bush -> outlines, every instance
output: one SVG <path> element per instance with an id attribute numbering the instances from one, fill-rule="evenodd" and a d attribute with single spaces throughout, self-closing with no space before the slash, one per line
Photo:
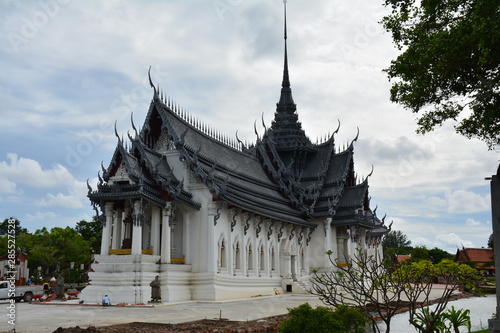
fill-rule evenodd
<path id="1" fill-rule="evenodd" d="M 326 333 L 330 332 L 347 333 L 364 333 L 368 320 L 365 314 L 357 308 L 343 305 L 334 311 L 331 308 L 319 306 L 314 309 L 307 303 L 294 308 L 288 309 L 290 318 L 282 322 L 279 329 L 279 333 Z"/>
<path id="2" fill-rule="evenodd" d="M 352 333 L 366 333 L 366 325 L 368 324 L 369 320 L 365 312 L 356 307 L 342 305 L 333 312 L 336 318 L 341 322 L 344 329 L 345 330 L 341 332 Z"/>

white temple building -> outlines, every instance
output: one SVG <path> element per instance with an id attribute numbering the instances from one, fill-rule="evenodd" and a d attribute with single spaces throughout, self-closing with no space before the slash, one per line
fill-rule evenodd
<path id="1" fill-rule="evenodd" d="M 103 222 L 101 253 L 96 256 L 89 276 L 91 285 L 84 289 L 79 297 L 88 303 L 100 302 L 106 293 L 114 304 L 122 302 L 130 304 L 147 303 L 151 296 L 150 282 L 158 275 L 161 282 L 162 302 L 194 300 L 220 300 L 290 292 L 305 293 L 308 289 L 311 269 L 328 270 L 332 266 L 326 251 L 331 250 L 339 261 L 346 263 L 358 248 L 368 254 L 381 254 L 381 238 L 388 230 L 370 207 L 368 179 L 356 180 L 353 153 L 355 139 L 345 150 L 336 146 L 333 134 L 323 142 L 313 144 L 301 128 L 291 90 L 288 69 L 286 27 L 285 22 L 285 45 L 282 87 L 274 119 L 261 138 L 258 134 L 254 144 L 247 146 L 238 139 L 231 140 L 183 111 L 154 86 L 150 78 L 153 95 L 148 114 L 140 131 L 132 124 L 135 133 L 126 144 L 117 134 L 118 143 L 109 167 L 104 169 L 96 190 L 89 187 L 88 197 Z"/>

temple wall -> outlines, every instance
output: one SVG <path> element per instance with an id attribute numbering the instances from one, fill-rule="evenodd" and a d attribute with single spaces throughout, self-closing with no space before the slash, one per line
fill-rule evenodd
<path id="1" fill-rule="evenodd" d="M 184 185 L 186 190 L 193 194 L 193 200 L 201 204 L 201 208 L 197 210 L 186 206 L 168 202 L 166 208 L 147 203 L 142 209 L 137 201 L 128 203 L 120 209 L 114 209 L 112 201 L 106 204 L 106 225 L 101 243 L 114 249 L 119 246 L 124 238 L 132 236 L 132 255 L 108 250 L 97 256 L 90 275 L 91 285 L 81 293 L 81 299 L 90 303 L 99 303 L 106 293 L 114 304 L 122 302 L 129 304 L 146 303 L 151 300 L 151 283 L 158 274 L 161 284 L 162 302 L 196 300 L 222 300 L 288 292 L 305 293 L 310 285 L 311 269 L 330 270 L 332 265 L 326 252 L 333 251 L 332 259 L 336 259 L 340 254 L 342 263 L 360 247 L 368 253 L 380 253 L 381 246 L 374 246 L 373 242 L 367 244 L 365 230 L 331 226 L 331 219 L 314 221 L 318 225 L 315 230 L 254 215 L 213 200 L 213 196 L 205 185 L 186 168 L 185 163 L 179 161 L 177 152 L 166 152 L 166 156 L 179 179 L 185 179 Z M 144 212 L 141 220 L 134 217 L 140 209 Z M 132 222 L 123 223 L 127 216 L 135 218 Z"/>

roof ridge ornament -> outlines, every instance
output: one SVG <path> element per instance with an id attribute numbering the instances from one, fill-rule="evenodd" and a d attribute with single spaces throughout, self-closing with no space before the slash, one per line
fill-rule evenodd
<path id="1" fill-rule="evenodd" d="M 159 100 L 158 92 L 157 89 L 153 83 L 151 77 L 151 64 L 148 71 L 148 76 L 150 85 L 154 90 L 154 95 L 153 99 L 156 101 Z"/>
<path id="2" fill-rule="evenodd" d="M 117 120 L 115 120 L 115 125 L 114 127 L 115 131 L 115 135 L 117 138 L 119 142 L 120 144 L 120 141 L 121 143 L 120 138 L 117 131 Z"/>
<path id="3" fill-rule="evenodd" d="M 131 112 L 131 121 L 132 127 L 135 133 L 136 137 L 138 137 L 138 132 L 136 127 L 135 126 L 133 118 L 133 112 Z"/>

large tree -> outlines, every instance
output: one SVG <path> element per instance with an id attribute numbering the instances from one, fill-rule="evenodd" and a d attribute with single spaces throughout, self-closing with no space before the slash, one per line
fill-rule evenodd
<path id="1" fill-rule="evenodd" d="M 44 269 L 46 273 L 54 272 L 58 269 L 64 269 L 69 268 L 71 261 L 77 265 L 82 263 L 86 264 L 90 262 L 91 252 L 89 245 L 77 231 L 70 227 L 63 228 L 55 227 L 48 231 L 45 227 L 37 230 L 32 234 L 28 233 L 22 234 L 16 240 L 16 244 L 27 251 L 29 258 L 29 268 L 35 270 L 39 265 Z"/>
<path id="2" fill-rule="evenodd" d="M 396 230 L 391 230 L 390 232 L 386 234 L 383 240 L 382 244 L 384 248 L 388 248 L 392 249 L 397 250 L 400 248 L 409 248 L 411 244 L 411 240 L 408 239 L 407 235 L 405 235 L 402 231 Z"/>
<path id="3" fill-rule="evenodd" d="M 102 230 L 102 224 L 100 220 L 95 215 L 90 223 L 84 220 L 77 223 L 75 229 L 83 238 L 89 245 L 93 253 L 100 253 L 101 240 Z"/>
<path id="4" fill-rule="evenodd" d="M 384 17 L 382 21 L 385 29 L 391 33 L 394 44 L 403 52 L 390 65 L 385 71 L 392 82 L 391 100 L 419 115 L 417 132 L 426 133 L 441 125 L 448 119 L 456 122 L 456 131 L 468 138 L 477 138 L 486 142 L 490 149 L 500 148 L 500 88 L 499 84 L 500 68 L 500 2 L 496 0 L 385 0 L 385 6 L 392 9 L 391 14 Z"/>
<path id="5" fill-rule="evenodd" d="M 22 227 L 21 228 L 20 222 L 18 219 L 11 217 L 9 218 L 4 219 L 2 223 L 0 223 L 0 236 L 6 235 L 9 234 L 9 225 L 14 225 L 15 234 L 14 235 L 16 236 L 22 233 L 27 233 L 27 229 Z M 11 222 L 14 221 L 13 223 Z"/>

